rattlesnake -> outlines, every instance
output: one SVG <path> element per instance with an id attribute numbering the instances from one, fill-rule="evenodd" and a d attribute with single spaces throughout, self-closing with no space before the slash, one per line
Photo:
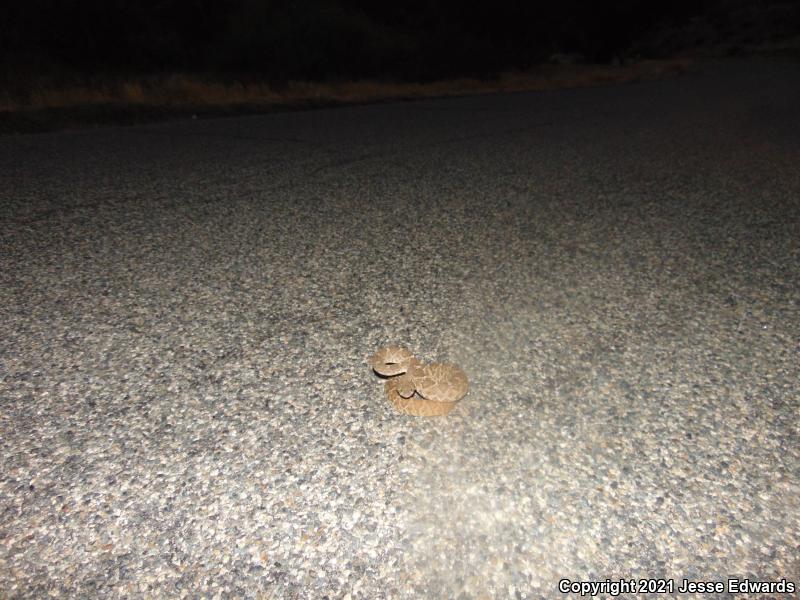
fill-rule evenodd
<path id="1" fill-rule="evenodd" d="M 380 349 L 369 361 L 374 371 L 387 379 L 385 383 L 385 392 L 387 397 L 401 413 L 417 416 L 431 416 L 444 415 L 450 412 L 458 401 L 467 393 L 468 381 L 463 371 L 455 365 L 444 363 L 433 363 L 425 365 L 408 350 L 397 345 Z"/>

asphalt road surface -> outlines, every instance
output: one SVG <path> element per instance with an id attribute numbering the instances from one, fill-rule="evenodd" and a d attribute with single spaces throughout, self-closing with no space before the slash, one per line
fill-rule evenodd
<path id="1" fill-rule="evenodd" d="M 435 100 L 0 138 L 0 595 L 4 598 L 558 598 L 558 583 L 664 579 L 648 598 L 693 581 L 748 580 L 775 584 L 767 597 L 798 598 L 789 584 L 800 585 L 800 65 L 795 62 L 742 61 L 707 64 L 701 71 L 658 82 L 587 89 Z M 470 392 L 448 417 L 416 418 L 395 414 L 366 359 L 387 344 L 403 344 L 427 361 L 455 361 L 469 376 Z M 741 597 L 727 586 L 718 598 Z"/>

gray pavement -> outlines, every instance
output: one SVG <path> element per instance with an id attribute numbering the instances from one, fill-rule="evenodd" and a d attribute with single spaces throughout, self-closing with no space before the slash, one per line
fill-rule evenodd
<path id="1" fill-rule="evenodd" d="M 800 64 L 744 60 L 709 64 L 699 73 L 638 85 L 437 100 L 0 138 L 0 598 L 558 598 L 558 582 L 656 578 L 699 580 L 800 581 Z M 381 345 L 403 343 L 424 359 L 458 362 L 470 378 L 471 391 L 449 417 L 420 419 L 395 414 L 365 361 Z"/>

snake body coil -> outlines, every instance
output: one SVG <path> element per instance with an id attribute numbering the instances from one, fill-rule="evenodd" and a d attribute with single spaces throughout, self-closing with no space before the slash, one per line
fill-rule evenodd
<path id="1" fill-rule="evenodd" d="M 458 401 L 466 394 L 468 387 L 467 377 L 461 369 L 454 364 L 440 363 L 423 364 L 408 350 L 397 345 L 380 349 L 369 361 L 372 368 L 376 373 L 386 378 L 385 387 L 386 396 L 401 413 L 417 416 L 433 416 L 444 415 L 450 412 Z"/>

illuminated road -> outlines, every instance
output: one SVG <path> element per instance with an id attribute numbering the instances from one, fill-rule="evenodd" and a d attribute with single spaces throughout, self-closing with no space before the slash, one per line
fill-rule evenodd
<path id="1" fill-rule="evenodd" d="M 798 63 L 736 62 L 660 82 L 592 89 L 400 103 L 271 115 L 0 138 L 0 597 L 182 597 L 293 598 L 554 598 L 560 578 L 581 582 L 642 578 L 715 582 L 731 577 L 800 584 L 800 72 Z M 390 342 L 406 345 L 425 359 L 457 362 L 470 377 L 471 391 L 448 418 L 416 419 L 395 414 L 365 360 Z"/>

